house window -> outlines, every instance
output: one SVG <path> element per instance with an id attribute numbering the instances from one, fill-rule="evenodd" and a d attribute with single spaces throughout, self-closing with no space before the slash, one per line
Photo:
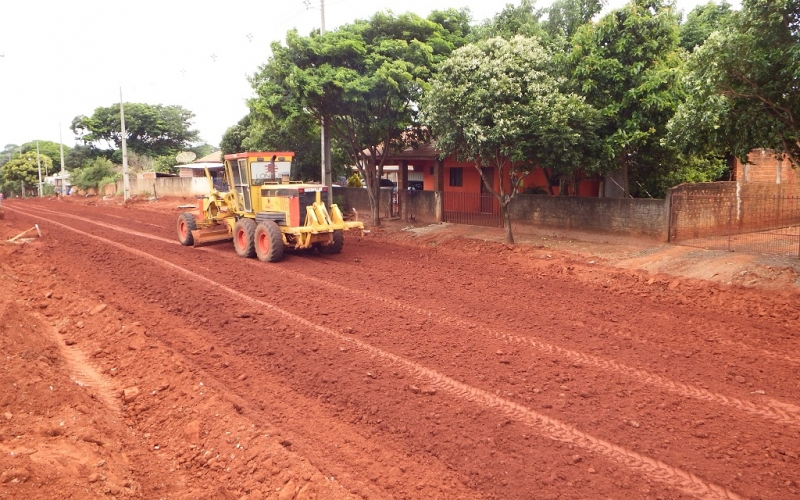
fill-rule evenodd
<path id="1" fill-rule="evenodd" d="M 449 170 L 450 174 L 449 181 L 449 185 L 452 187 L 463 187 L 463 168 L 458 167 L 454 167 Z"/>

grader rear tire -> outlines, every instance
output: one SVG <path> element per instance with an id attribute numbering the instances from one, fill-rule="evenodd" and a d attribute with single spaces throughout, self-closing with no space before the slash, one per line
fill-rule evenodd
<path id="1" fill-rule="evenodd" d="M 194 243 L 194 239 L 191 231 L 196 230 L 197 227 L 194 215 L 190 213 L 182 213 L 179 217 L 177 223 L 177 229 L 179 242 L 184 246 L 192 246 Z"/>
<path id="2" fill-rule="evenodd" d="M 280 261 L 283 257 L 284 249 L 283 239 L 278 225 L 273 221 L 263 221 L 258 224 L 255 231 L 255 248 L 258 259 L 264 262 L 275 262 Z"/>
<path id="3" fill-rule="evenodd" d="M 246 258 L 251 258 L 256 256 L 255 245 L 255 235 L 256 225 L 255 221 L 249 218 L 243 218 L 235 223 L 233 234 L 234 233 L 233 241 L 236 252 L 239 257 Z"/>

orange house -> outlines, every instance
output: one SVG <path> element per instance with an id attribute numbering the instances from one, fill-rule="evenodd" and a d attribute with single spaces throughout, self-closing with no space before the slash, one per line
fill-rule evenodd
<path id="1" fill-rule="evenodd" d="M 417 148 L 408 148 L 400 152 L 392 153 L 387 157 L 386 164 L 399 165 L 398 176 L 398 189 L 407 187 L 408 172 L 422 172 L 424 190 L 476 194 L 489 194 L 474 164 L 470 162 L 459 162 L 450 157 L 440 160 L 441 153 L 430 144 Z M 541 194 L 549 194 L 547 177 L 543 168 L 537 168 L 518 182 L 517 189 L 522 193 L 538 188 Z M 599 196 L 601 180 L 579 175 L 577 182 L 567 188 L 570 196 L 595 197 Z M 499 176 L 494 167 L 482 167 L 484 176 L 491 179 L 493 189 L 498 190 L 500 181 Z M 553 196 L 560 194 L 559 184 L 552 187 Z M 510 192 L 509 179 L 503 179 L 505 191 Z"/>
<path id="2" fill-rule="evenodd" d="M 388 154 L 386 161 L 386 165 L 398 165 L 397 180 L 399 210 L 401 218 L 407 219 L 406 202 L 409 172 L 417 173 L 414 177 L 418 179 L 421 172 L 424 191 L 435 191 L 445 194 L 439 202 L 441 211 L 455 211 L 499 214 L 499 204 L 482 181 L 481 176 L 473 163 L 458 162 L 450 156 L 440 160 L 441 153 L 429 144 L 416 148 L 411 148 Z M 517 190 L 521 193 L 534 191 L 540 194 L 548 194 L 551 190 L 554 195 L 559 194 L 559 185 L 548 187 L 547 176 L 542 168 L 538 168 L 517 182 Z M 598 197 L 601 187 L 601 181 L 580 176 L 573 184 L 563 184 L 569 190 L 568 194 L 572 196 Z M 491 180 L 492 189 L 498 192 L 501 179 L 494 167 L 482 167 L 483 176 Z M 504 175 L 504 192 L 510 192 L 510 178 Z"/>

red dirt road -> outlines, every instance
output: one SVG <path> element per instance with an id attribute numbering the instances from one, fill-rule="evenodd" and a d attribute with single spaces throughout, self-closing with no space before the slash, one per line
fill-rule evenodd
<path id="1" fill-rule="evenodd" d="M 0 233 L 3 241 L 37 223 L 43 235 L 24 244 L 0 244 L 0 453 L 0 498 L 338 498 L 781 499 L 800 496 L 800 296 L 795 290 L 769 291 L 606 267 L 553 251 L 459 239 L 440 244 L 400 241 L 380 230 L 360 240 L 348 235 L 342 255 L 290 254 L 277 265 L 237 258 L 230 243 L 194 249 L 179 246 L 176 236 L 177 201 L 158 211 L 145 204 L 94 201 L 6 200 Z"/>

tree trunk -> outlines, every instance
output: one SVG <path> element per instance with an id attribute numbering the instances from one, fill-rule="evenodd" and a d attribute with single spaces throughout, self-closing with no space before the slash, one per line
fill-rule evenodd
<path id="1" fill-rule="evenodd" d="M 372 208 L 373 226 L 377 227 L 381 225 L 380 210 L 380 200 L 381 196 L 380 181 L 378 181 L 374 187 L 373 185 L 373 192 L 374 202 Z"/>
<path id="2" fill-rule="evenodd" d="M 547 186 L 546 187 L 547 191 L 550 196 L 554 196 L 552 185 L 552 180 L 547 168 L 542 168 L 543 173 L 545 177 Z"/>
<path id="3" fill-rule="evenodd" d="M 380 214 L 380 185 L 379 181 L 375 181 L 372 186 L 367 185 L 368 198 L 369 200 L 373 226 L 377 227 L 381 225 Z"/>
<path id="4" fill-rule="evenodd" d="M 511 220 L 510 215 L 508 209 L 509 201 L 504 201 L 506 202 L 501 202 L 501 214 L 505 231 L 506 243 L 509 244 L 513 244 L 515 243 L 512 231 L 511 224 Z"/>
<path id="5" fill-rule="evenodd" d="M 362 173 L 367 186 L 368 196 L 372 218 L 373 226 L 377 227 L 381 225 L 380 214 L 380 181 L 374 158 L 374 153 L 365 159 L 364 164 L 364 169 Z"/>

